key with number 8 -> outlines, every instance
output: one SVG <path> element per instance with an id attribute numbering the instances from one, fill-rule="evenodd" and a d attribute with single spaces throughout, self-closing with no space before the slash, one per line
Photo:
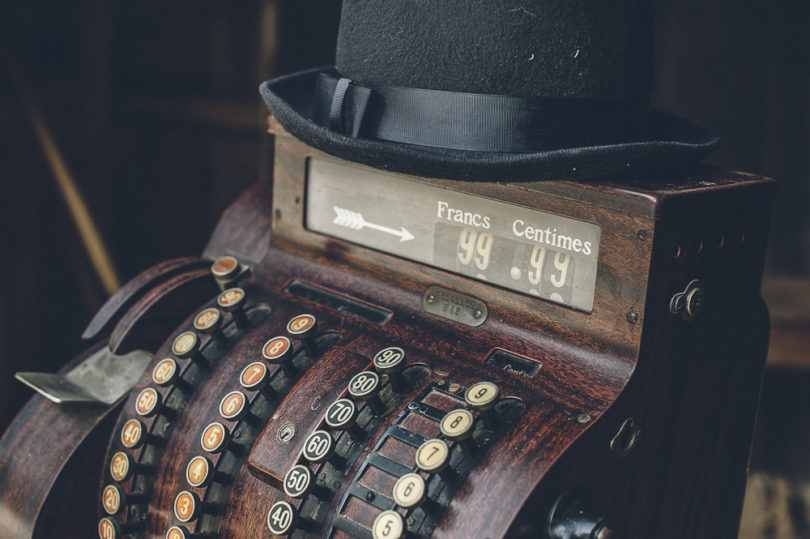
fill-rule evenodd
<path id="1" fill-rule="evenodd" d="M 440 423 L 440 429 L 443 435 L 449 440 L 459 442 L 465 452 L 470 454 L 474 453 L 477 449 L 473 440 L 472 435 L 475 427 L 473 414 L 469 410 L 461 409 L 457 409 L 449 412 L 443 417 Z"/>

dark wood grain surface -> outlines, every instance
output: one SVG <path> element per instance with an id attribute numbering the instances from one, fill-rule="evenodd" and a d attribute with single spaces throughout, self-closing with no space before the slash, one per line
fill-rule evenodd
<path id="1" fill-rule="evenodd" d="M 306 435 L 322 427 L 321 423 L 326 409 L 332 402 L 344 396 L 345 387 L 334 383 L 335 380 L 348 380 L 351 376 L 368 368 L 369 364 L 368 358 L 349 352 L 342 347 L 331 350 L 312 367 L 307 371 L 273 414 L 273 418 L 263 430 L 248 458 L 247 463 L 253 475 L 276 487 L 280 487 L 287 471 L 299 461 Z M 279 427 L 289 422 L 293 423 L 298 433 L 292 440 L 280 441 L 277 435 Z M 314 387 L 322 388 L 320 392 L 312 392 Z"/>
<path id="2" fill-rule="evenodd" d="M 105 331 L 110 331 L 112 327 L 141 296 L 152 289 L 160 282 L 175 274 L 207 266 L 211 263 L 201 259 L 192 257 L 183 257 L 162 262 L 142 272 L 127 283 L 112 296 L 104 304 L 94 316 L 83 333 L 82 338 L 87 340 L 95 338 Z"/>
<path id="3" fill-rule="evenodd" d="M 117 354 L 123 354 L 140 349 L 153 351 L 165 340 L 168 332 L 187 316 L 190 311 L 200 304 L 200 298 L 215 294 L 218 290 L 208 267 L 198 267 L 169 278 L 165 281 L 157 284 L 132 305 L 123 315 L 112 331 L 110 338 L 110 350 Z"/>

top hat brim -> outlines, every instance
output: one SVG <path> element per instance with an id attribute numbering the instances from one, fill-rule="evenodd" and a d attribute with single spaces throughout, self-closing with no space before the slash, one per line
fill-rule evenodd
<path id="1" fill-rule="evenodd" d="M 698 163 L 718 145 L 719 140 L 698 126 L 684 119 L 656 110 L 651 111 L 649 136 L 637 141 L 520 153 L 490 152 L 451 149 L 348 136 L 313 122 L 315 101 L 316 78 L 329 68 L 316 68 L 279 77 L 263 83 L 259 90 L 272 114 L 289 133 L 307 144 L 336 157 L 381 169 L 415 175 L 466 180 L 499 181 L 577 179 L 624 174 L 633 175 L 682 169 Z"/>

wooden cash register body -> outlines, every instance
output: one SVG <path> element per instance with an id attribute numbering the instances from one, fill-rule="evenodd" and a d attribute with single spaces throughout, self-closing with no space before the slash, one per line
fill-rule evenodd
<path id="1" fill-rule="evenodd" d="M 306 162 L 311 157 L 335 160 L 297 141 L 271 120 L 276 139 L 273 185 L 252 187 L 225 212 L 201 258 L 170 261 L 146 271 L 104 306 L 86 332 L 93 350 L 107 345 L 118 354 L 142 348 L 156 354 L 135 387 L 119 406 L 57 405 L 35 395 L 0 440 L 0 537 L 88 537 L 97 535 L 103 486 L 110 484 L 110 457 L 121 449 L 155 467 L 155 473 L 121 483 L 124 492 L 145 491 L 148 499 L 114 517 L 119 523 L 143 522 L 135 537 L 162 537 L 177 521 L 172 507 L 179 492 L 189 490 L 222 508 L 184 525 L 191 531 L 243 539 L 268 536 L 267 511 L 280 499 L 300 506 L 280 488 L 286 472 L 300 462 L 304 438 L 322 427 L 325 407 L 345 394 L 350 377 L 369 368 L 375 352 L 390 345 L 403 348 L 409 365 L 421 365 L 416 385 L 390 401 L 388 413 L 373 422 L 366 441 L 354 447 L 342 472 L 310 465 L 332 495 L 301 510 L 296 536 L 370 537 L 369 529 L 382 508 L 393 508 L 391 469 L 414 469 L 414 445 L 390 440 L 395 430 L 419 440 L 440 436 L 437 421 L 419 412 L 422 403 L 443 411 L 464 405 L 464 389 L 476 381 L 493 381 L 519 414 L 494 432 L 491 444 L 462 467 L 462 476 L 422 534 L 434 537 L 544 537 L 550 508 L 562 493 L 574 489 L 595 513 L 609 518 L 618 538 L 736 537 L 767 340 L 768 316 L 759 292 L 774 182 L 750 175 L 703 167 L 673 176 L 642 177 L 631 181 L 465 182 L 420 178 L 429 184 L 600 224 L 601 238 L 593 312 L 587 313 L 309 231 L 304 225 Z M 252 271 L 243 282 L 252 326 L 233 335 L 227 347 L 208 350 L 213 367 L 198 376 L 194 390 L 156 388 L 177 416 L 144 418 L 146 428 L 167 441 L 165 447 L 125 450 L 120 441 L 121 426 L 132 417 L 138 392 L 152 384 L 152 366 L 170 353 L 175 335 L 190 329 L 195 313 L 213 304 L 219 291 L 207 268 L 214 257 L 232 254 Z M 301 312 L 314 314 L 324 339 L 320 357 L 297 360 L 308 367 L 280 401 L 258 403 L 259 425 L 221 419 L 217 408 L 224 394 L 240 389 L 239 374 L 248 363 L 262 360 L 261 345 Z M 228 451 L 207 455 L 215 466 L 230 471 L 230 481 L 198 489 L 188 487 L 184 473 L 191 457 L 204 454 L 199 438 L 205 426 L 218 420 L 238 435 L 242 456 Z M 424 310 L 425 291 L 433 285 L 482 301 L 489 312 L 477 328 Z M 671 298 L 697 278 L 705 291 L 704 306 L 692 321 L 670 311 Z M 541 365 L 531 378 L 485 361 L 497 349 Z M 383 319 L 370 320 L 339 306 L 368 306 Z M 325 296 L 295 294 L 292 283 L 327 292 Z M 374 465 L 381 457 L 397 464 L 385 471 Z M 305 518 L 314 506 L 316 524 Z M 203 336 L 203 355 L 211 338 Z"/>

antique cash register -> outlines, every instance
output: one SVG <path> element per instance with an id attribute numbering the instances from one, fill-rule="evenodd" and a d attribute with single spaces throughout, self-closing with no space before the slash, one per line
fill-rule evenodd
<path id="1" fill-rule="evenodd" d="M 416 51 L 430 40 L 416 29 L 449 19 L 445 7 L 345 0 L 336 70 L 309 71 L 268 82 L 261 90 L 272 112 L 268 128 L 275 137 L 273 183 L 248 189 L 223 215 L 201 257 L 169 260 L 141 273 L 108 301 L 87 326 L 88 349 L 57 374 L 19 373 L 37 391 L 0 441 L 0 537 L 185 538 L 189 537 L 474 538 L 523 537 L 565 539 L 736 537 L 767 340 L 768 314 L 759 293 L 773 181 L 695 164 L 716 142 L 693 125 L 654 111 L 644 137 L 629 119 L 616 131 L 616 117 L 638 109 L 626 99 L 604 111 L 591 99 L 572 127 L 551 112 L 572 106 L 516 91 L 449 90 L 435 69 L 436 84 L 419 83 L 418 65 L 399 66 L 409 79 L 377 84 L 363 70 L 381 71 L 379 48 L 403 46 L 399 40 L 380 41 L 395 20 Z M 512 3 L 475 1 L 467 16 L 506 28 L 539 26 L 574 16 L 555 2 L 528 2 L 534 17 L 503 9 Z M 615 39 L 613 18 L 643 23 L 648 15 L 637 2 L 623 1 L 609 14 L 597 12 L 583 24 L 590 39 Z M 557 127 L 556 149 L 531 147 L 541 118 Z M 438 108 L 469 122 L 416 130 Z M 583 45 L 577 70 L 605 62 Z M 630 73 L 619 84 L 636 93 L 639 73 Z M 571 143 L 584 124 L 598 137 Z M 638 61 L 636 46 L 612 48 Z M 553 29 L 551 43 L 569 43 Z M 515 143 L 521 151 L 508 152 L 500 145 Z"/>

